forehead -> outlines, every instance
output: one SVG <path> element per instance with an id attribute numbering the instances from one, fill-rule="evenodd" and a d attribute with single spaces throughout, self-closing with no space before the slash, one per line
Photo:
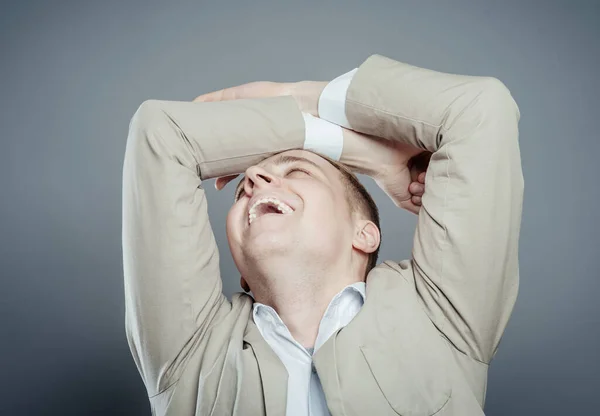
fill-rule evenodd
<path id="1" fill-rule="evenodd" d="M 330 173 L 329 168 L 334 168 L 325 159 L 314 153 L 309 151 L 296 149 L 282 152 L 265 159 L 256 165 L 265 168 L 294 163 L 301 163 L 303 162 L 308 163 L 312 162 L 316 166 L 325 173 Z"/>

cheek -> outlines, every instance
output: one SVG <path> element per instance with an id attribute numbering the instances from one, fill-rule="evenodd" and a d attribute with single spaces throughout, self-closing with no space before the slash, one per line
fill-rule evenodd
<path id="1" fill-rule="evenodd" d="M 241 217 L 243 210 L 241 206 L 233 206 L 229 211 L 226 218 L 226 230 L 227 236 L 230 241 L 239 239 L 239 235 L 241 232 Z"/>
<path id="2" fill-rule="evenodd" d="M 317 227 L 321 227 L 329 229 L 334 228 L 340 223 L 345 222 L 345 216 L 343 213 L 344 206 L 339 203 L 333 194 L 325 190 L 322 192 L 315 192 L 307 205 L 307 210 L 312 223 Z"/>

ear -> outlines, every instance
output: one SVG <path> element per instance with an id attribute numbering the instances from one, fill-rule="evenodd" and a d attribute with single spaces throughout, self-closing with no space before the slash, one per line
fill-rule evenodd
<path id="1" fill-rule="evenodd" d="M 250 292 L 250 288 L 246 281 L 245 280 L 243 276 L 241 276 L 240 279 L 240 284 L 242 288 L 246 293 Z"/>
<path id="2" fill-rule="evenodd" d="M 367 254 L 369 254 L 377 250 L 380 244 L 380 234 L 378 228 L 372 221 L 362 219 L 357 222 L 356 230 L 353 241 L 353 247 Z"/>

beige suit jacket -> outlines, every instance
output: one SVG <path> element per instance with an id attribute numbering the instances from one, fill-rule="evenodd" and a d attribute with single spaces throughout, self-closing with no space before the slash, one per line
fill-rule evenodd
<path id="1" fill-rule="evenodd" d="M 495 353 L 518 295 L 518 240 L 524 187 L 518 142 L 518 108 L 504 84 L 493 78 L 451 75 L 415 67 L 375 54 L 361 64 L 351 83 L 346 100 L 346 115 L 354 130 L 387 139 L 407 142 L 433 152 L 426 179 L 426 189 L 418 220 L 411 259 L 384 261 L 368 274 L 366 304 L 350 324 L 337 332 L 315 353 L 314 360 L 332 416 L 345 415 L 481 415 L 485 397 L 488 366 Z M 145 101 L 131 120 L 123 171 L 123 241 L 127 339 L 156 415 L 285 415 L 287 375 L 285 368 L 258 331 L 252 317 L 252 297 L 237 293 L 230 302 L 222 293 L 219 255 L 208 216 L 203 180 L 240 172 L 277 152 L 304 147 L 304 120 L 292 96 L 210 103 Z"/>

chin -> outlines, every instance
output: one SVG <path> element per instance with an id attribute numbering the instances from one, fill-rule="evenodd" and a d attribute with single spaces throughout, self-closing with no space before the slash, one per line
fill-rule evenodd
<path id="1" fill-rule="evenodd" d="M 270 254 L 283 253 L 289 253 L 294 245 L 293 241 L 289 241 L 286 239 L 282 239 L 281 236 L 275 235 L 268 233 L 264 233 L 254 238 L 248 242 L 249 248 L 255 253 L 266 253 Z"/>
<path id="2" fill-rule="evenodd" d="M 244 240 L 242 244 L 241 249 L 245 256 L 256 261 L 260 261 L 280 256 L 289 258 L 294 251 L 301 247 L 300 241 L 289 233 L 273 232 L 265 231 Z"/>

